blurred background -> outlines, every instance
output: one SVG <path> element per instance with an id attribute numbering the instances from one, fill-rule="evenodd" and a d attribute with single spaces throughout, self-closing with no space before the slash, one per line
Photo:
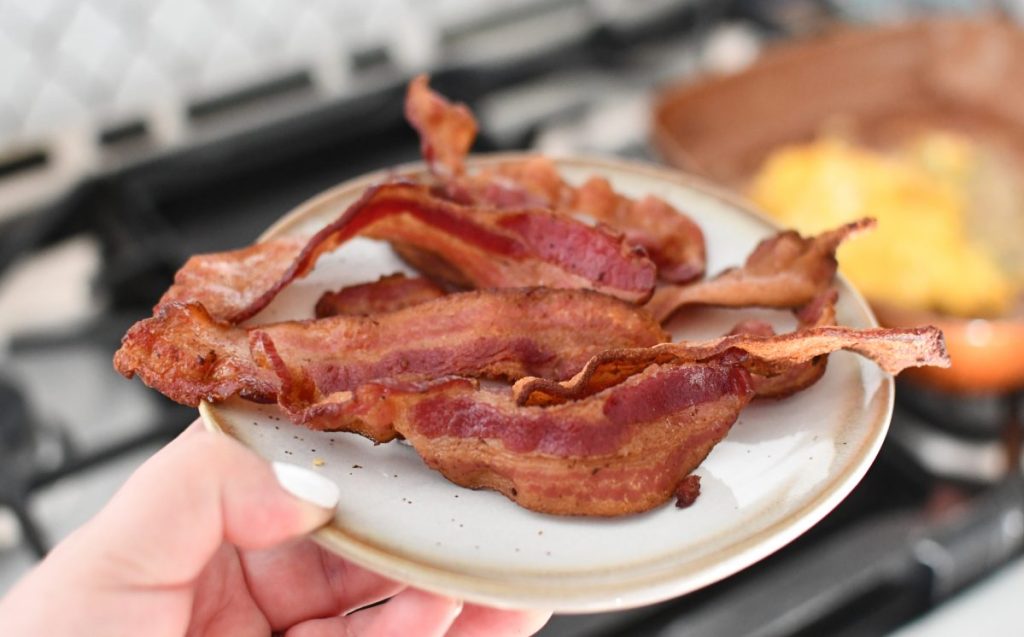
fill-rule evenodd
<path id="1" fill-rule="evenodd" d="M 872 635 L 1019 634 L 1018 598 L 1024 587 L 1024 491 L 1021 480 L 1021 388 L 1024 384 L 1024 338 L 1020 294 L 1024 268 L 1024 0 L 858 0 L 444 0 L 313 0 L 0 0 L 0 594 L 53 545 L 96 511 L 134 468 L 196 416 L 114 373 L 110 358 L 126 328 L 150 309 L 188 254 L 243 245 L 290 208 L 324 188 L 360 173 L 418 158 L 418 142 L 400 115 L 405 83 L 416 73 L 429 71 L 439 92 L 468 103 L 481 121 L 480 150 L 536 149 L 547 153 L 595 153 L 669 163 L 733 188 L 783 222 L 810 231 L 864 214 L 879 216 L 891 231 L 841 255 L 843 266 L 888 324 L 935 322 L 946 330 L 955 362 L 951 373 L 901 379 L 891 434 L 868 477 L 832 515 L 797 542 L 743 573 L 678 600 L 622 613 L 554 618 L 544 635 Z"/>

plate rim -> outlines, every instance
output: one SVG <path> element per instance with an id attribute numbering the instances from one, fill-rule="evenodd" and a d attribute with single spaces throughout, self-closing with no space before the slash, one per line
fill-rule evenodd
<path id="1" fill-rule="evenodd" d="M 310 535 L 319 545 L 362 567 L 419 588 L 494 607 L 553 610 L 560 613 L 574 614 L 628 609 L 656 603 L 703 588 L 740 571 L 778 551 L 818 523 L 854 490 L 875 460 L 888 431 L 894 407 L 895 384 L 892 375 L 883 375 L 875 397 L 863 408 L 869 431 L 861 450 L 850 455 L 851 461 L 800 508 L 751 536 L 718 547 L 678 571 L 659 570 L 641 581 L 608 579 L 580 590 L 567 591 L 563 583 L 553 603 L 553 591 L 539 584 L 537 577 L 517 578 L 509 576 L 490 578 L 444 569 L 394 553 L 349 534 L 333 521 Z M 642 162 L 584 155 L 550 156 L 556 165 L 637 174 L 646 178 L 667 181 L 718 200 L 738 212 L 757 219 L 770 230 L 780 226 L 740 196 L 693 175 Z M 345 181 L 303 201 L 259 235 L 258 243 L 289 231 L 352 190 L 359 190 L 393 175 L 425 172 L 425 162 L 417 161 L 367 173 Z M 216 406 L 204 400 L 198 407 L 206 430 L 233 437 L 230 424 L 218 415 Z M 878 327 L 877 319 L 861 294 L 840 274 L 836 277 L 844 295 L 848 295 L 870 327 Z M 471 168 L 535 157 L 536 152 L 474 154 L 467 163 Z"/>

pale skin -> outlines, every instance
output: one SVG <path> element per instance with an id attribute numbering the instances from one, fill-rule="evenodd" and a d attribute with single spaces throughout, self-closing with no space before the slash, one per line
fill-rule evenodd
<path id="1" fill-rule="evenodd" d="M 548 612 L 496 610 L 419 590 L 362 569 L 320 548 L 305 536 L 328 520 L 333 512 L 293 496 L 281 487 L 269 465 L 227 437 L 206 432 L 197 423 L 142 465 L 100 513 L 62 542 L 0 601 L 0 635 L 67 635 L 236 636 L 283 634 L 288 637 L 347 636 L 514 636 L 534 634 L 548 620 Z M 364 610 L 356 610 L 385 599 L 390 601 Z"/>

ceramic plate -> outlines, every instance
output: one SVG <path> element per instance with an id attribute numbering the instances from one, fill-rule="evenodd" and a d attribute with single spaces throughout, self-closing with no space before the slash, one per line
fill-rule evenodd
<path id="1" fill-rule="evenodd" d="M 353 434 L 315 432 L 290 424 L 275 407 L 235 400 L 200 407 L 206 426 L 229 434 L 269 460 L 287 461 L 313 468 L 338 483 L 343 496 L 334 521 L 314 535 L 320 543 L 356 563 L 419 587 L 498 607 L 535 607 L 567 612 L 591 612 L 644 605 L 696 590 L 749 566 L 787 544 L 821 519 L 852 490 L 874 459 L 887 430 L 892 405 L 893 381 L 872 364 L 849 353 L 832 354 L 827 373 L 813 388 L 782 401 L 754 403 L 742 412 L 735 426 L 698 469 L 703 491 L 693 507 L 678 509 L 670 503 L 647 513 L 616 519 L 567 518 L 528 512 L 495 492 L 462 489 L 426 467 L 412 448 L 399 442 L 377 446 Z M 705 231 L 711 273 L 741 262 L 759 240 L 775 231 L 772 225 L 732 197 L 690 177 L 644 165 L 589 159 L 565 159 L 557 162 L 566 179 L 577 182 L 596 174 L 608 177 L 619 191 L 630 195 L 657 194 L 692 216 Z M 385 243 L 359 239 L 322 258 L 312 275 L 289 286 L 254 322 L 309 318 L 320 292 L 406 269 Z M 311 233 L 334 218 L 370 184 L 387 175 L 383 171 L 343 184 L 305 203 L 267 231 L 264 237 Z M 770 320 L 778 329 L 791 330 L 795 322 L 787 312 L 702 310 L 690 312 L 669 326 L 676 339 L 720 336 L 741 318 L 753 316 Z M 876 325 L 866 303 L 842 280 L 837 314 L 842 324 L 861 327 Z M 476 165 L 514 158 L 507 155 L 476 159 Z M 396 170 L 410 173 L 422 168 L 408 166 Z"/>

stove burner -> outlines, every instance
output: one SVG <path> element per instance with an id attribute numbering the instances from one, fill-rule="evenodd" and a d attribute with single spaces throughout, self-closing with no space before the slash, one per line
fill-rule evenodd
<path id="1" fill-rule="evenodd" d="M 1024 407 L 1024 391 L 1002 395 L 964 396 L 947 394 L 906 383 L 900 383 L 890 437 L 922 470 L 934 476 L 974 484 L 989 484 L 1001 481 L 1008 475 L 1021 472 L 1022 439 L 1021 411 Z"/>
<path id="2" fill-rule="evenodd" d="M 980 395 L 963 395 L 947 393 L 906 382 L 900 381 L 897 393 L 898 404 L 920 418 L 943 430 L 950 435 L 973 440 L 992 440 L 1001 438 L 1004 434 L 1007 423 L 1017 418 L 1023 406 L 1020 393 Z"/>

